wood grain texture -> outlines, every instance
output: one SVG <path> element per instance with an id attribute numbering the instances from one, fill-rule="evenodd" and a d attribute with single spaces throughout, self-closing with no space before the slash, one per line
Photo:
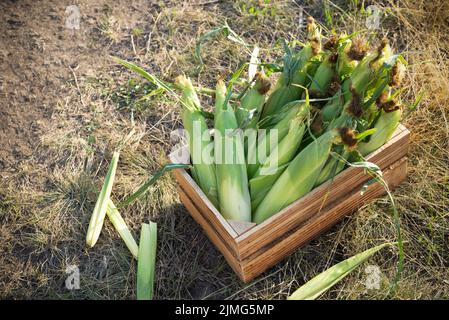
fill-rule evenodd
<path id="1" fill-rule="evenodd" d="M 236 238 L 238 249 L 239 259 L 244 259 L 265 246 L 277 238 L 285 234 L 316 214 L 322 209 L 337 199 L 340 199 L 357 186 L 369 181 L 371 177 L 363 172 L 363 169 L 350 167 L 346 169 L 334 178 L 334 180 L 326 182 L 279 212 L 262 223 L 242 234 Z M 367 160 L 378 165 L 382 170 L 394 163 L 406 155 L 408 151 L 409 132 L 405 127 L 401 126 L 389 142 L 367 157 Z"/>
<path id="2" fill-rule="evenodd" d="M 172 171 L 174 176 L 178 183 L 180 187 L 188 196 L 191 200 L 198 208 L 202 212 L 205 219 L 210 223 L 216 226 L 217 230 L 220 234 L 225 240 L 234 242 L 233 240 L 238 236 L 234 229 L 230 226 L 226 219 L 222 216 L 210 201 L 201 189 L 191 177 L 184 169 L 177 169 Z"/>
<path id="3" fill-rule="evenodd" d="M 290 254 L 299 247 L 302 246 L 326 231 L 346 216 L 372 200 L 381 196 L 386 193 L 384 189 L 378 182 L 369 186 L 363 196 L 360 192 L 360 187 L 352 192 L 330 204 L 318 214 L 313 217 L 286 235 L 284 235 L 280 241 L 261 249 L 257 252 L 240 262 L 242 269 L 243 281 L 247 282 L 254 278 Z M 407 162 L 405 157 L 384 171 L 384 177 L 388 182 L 391 189 L 400 184 L 406 178 L 407 172 Z"/>
<path id="4" fill-rule="evenodd" d="M 229 246 L 229 242 L 227 242 L 215 228 L 213 224 L 212 226 L 203 216 L 200 212 L 200 210 L 182 190 L 178 188 L 179 192 L 180 199 L 192 217 L 202 228 L 208 237 L 214 244 L 217 249 L 222 253 L 228 263 L 234 271 L 238 274 L 240 278 L 243 278 L 239 261 L 237 260 L 236 255 Z"/>

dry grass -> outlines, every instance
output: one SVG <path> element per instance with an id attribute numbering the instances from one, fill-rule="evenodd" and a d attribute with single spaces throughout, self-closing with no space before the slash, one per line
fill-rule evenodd
<path id="1" fill-rule="evenodd" d="M 101 50 L 96 52 L 103 61 L 93 73 L 79 76 L 79 91 L 74 81 L 69 81 L 70 95 L 55 104 L 50 130 L 43 134 L 32 157 L 18 166 L 16 172 L 0 179 L 0 298 L 64 298 L 135 299 L 135 262 L 108 221 L 96 247 L 87 251 L 84 241 L 88 221 L 113 148 L 131 128 L 134 119 L 136 133 L 121 155 L 113 195 L 113 199 L 122 199 L 147 178 L 150 173 L 166 161 L 171 130 L 180 127 L 178 106 L 163 96 L 136 104 L 136 99 L 146 90 L 140 80 L 128 82 L 133 76 L 107 60 L 107 55 L 116 55 L 140 64 L 169 81 L 182 71 L 202 85 L 211 86 L 217 76 L 236 69 L 240 61 L 247 59 L 237 44 L 219 38 L 204 45 L 203 52 L 206 68 L 198 73 L 194 52 L 196 38 L 205 31 L 221 25 L 225 19 L 248 43 L 260 45 L 263 59 L 273 61 L 282 53 L 275 41 L 282 36 L 290 40 L 302 34 L 302 26 L 297 23 L 301 15 L 300 6 L 290 1 L 277 1 L 263 8 L 253 1 L 258 14 L 248 12 L 239 1 L 235 3 L 224 1 L 207 5 L 175 2 L 148 8 L 137 1 L 136 6 L 152 12 L 150 18 L 141 11 L 135 11 L 132 26 L 125 26 L 130 11 L 105 7 L 98 12 L 97 28 L 91 30 L 88 41 Z M 403 299 L 449 298 L 449 222 L 449 125 L 447 120 L 449 109 L 449 5 L 434 1 L 404 0 L 378 3 L 389 12 L 379 33 L 390 37 L 396 49 L 403 52 L 410 65 L 405 85 L 404 100 L 411 101 L 422 91 L 425 95 L 419 109 L 404 121 L 412 132 L 408 179 L 394 193 L 402 219 L 402 227 L 407 244 L 404 277 L 394 298 Z M 155 298 L 182 298 L 283 299 L 302 283 L 332 264 L 374 245 L 396 239 L 390 204 L 384 199 L 377 200 L 283 261 L 249 284 L 241 284 L 228 265 L 179 203 L 173 179 L 166 175 L 147 195 L 121 213 L 136 235 L 142 222 L 151 219 L 159 223 Z M 397 259 L 396 251 L 386 250 L 370 260 L 369 264 L 379 266 L 384 280 L 381 289 L 365 291 L 365 267 L 360 268 L 326 294 L 324 298 L 349 299 L 386 298 L 389 280 L 394 276 Z M 364 19 L 359 10 L 345 1 L 329 2 L 335 29 L 354 30 L 363 25 Z M 81 290 L 68 291 L 64 286 L 66 266 L 78 265 L 81 272 Z M 312 14 L 324 24 L 323 1 L 306 1 L 304 15 Z"/>

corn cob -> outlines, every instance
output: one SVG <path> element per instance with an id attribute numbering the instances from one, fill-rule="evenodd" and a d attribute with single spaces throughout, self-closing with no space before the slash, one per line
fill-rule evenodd
<path id="1" fill-rule="evenodd" d="M 332 36 L 323 46 L 324 50 L 322 62 L 319 65 L 314 75 L 309 88 L 309 93 L 312 98 L 318 98 L 326 96 L 328 92 L 330 86 L 333 80 L 337 79 L 337 75 L 335 67 L 337 61 L 338 55 L 336 50 L 338 44 L 336 36 Z"/>
<path id="2" fill-rule="evenodd" d="M 199 99 L 190 80 L 183 76 L 179 76 L 176 80 L 178 87 L 182 89 L 182 98 L 183 103 L 182 112 L 182 119 L 184 127 L 188 134 L 190 155 L 193 166 L 192 176 L 212 203 L 218 208 L 217 182 L 213 155 L 212 151 L 213 143 L 204 117 L 202 113 Z"/>
<path id="3" fill-rule="evenodd" d="M 256 128 L 257 123 L 260 117 L 263 105 L 265 101 L 266 94 L 270 88 L 270 83 L 268 79 L 264 75 L 260 73 L 256 73 L 253 87 L 248 90 L 244 96 L 241 101 L 240 106 L 236 111 L 236 116 L 239 127 L 252 128 Z M 253 113 L 251 120 L 250 118 L 250 114 Z"/>
<path id="4" fill-rule="evenodd" d="M 259 135 L 257 141 L 253 141 L 253 144 L 248 149 L 248 177 L 252 178 L 255 174 L 261 165 L 272 151 L 275 146 L 286 136 L 289 130 L 289 125 L 292 119 L 294 119 L 303 108 L 304 102 L 292 102 L 284 109 L 285 113 L 279 121 L 274 126 L 267 130 L 266 130 L 264 135 Z"/>
<path id="5" fill-rule="evenodd" d="M 215 136 L 214 140 L 215 146 L 215 159 L 217 174 L 217 184 L 220 212 L 227 219 L 241 221 L 251 221 L 251 203 L 249 191 L 244 152 L 243 138 L 242 131 L 239 129 L 234 111 L 232 107 L 228 105 L 223 105 L 222 107 L 215 110 Z M 217 85 L 217 92 L 221 89 Z"/>
<path id="6" fill-rule="evenodd" d="M 288 102 L 300 99 L 303 90 L 300 86 L 307 86 L 309 79 L 308 73 L 310 73 L 312 66 L 309 62 L 311 58 L 317 55 L 321 50 L 321 36 L 320 31 L 315 23 L 314 19 L 310 17 L 307 26 L 309 42 L 297 54 L 293 55 L 288 47 L 286 47 L 286 53 L 284 59 L 284 68 L 283 72 L 278 80 L 274 89 L 263 108 L 262 115 L 262 119 L 276 113 L 276 110 L 282 107 Z"/>
<path id="7" fill-rule="evenodd" d="M 379 106 L 380 110 L 380 114 L 374 126 L 376 130 L 369 138 L 369 141 L 360 143 L 358 147 L 359 152 L 364 156 L 369 154 L 377 149 L 387 142 L 391 137 L 396 129 L 398 125 L 402 115 L 402 110 L 398 104 L 393 100 L 387 100 L 389 101 L 382 102 Z"/>
<path id="8" fill-rule="evenodd" d="M 345 149 L 343 145 L 337 145 L 335 151 L 342 159 L 338 158 L 334 156 L 330 155 L 325 165 L 321 171 L 319 176 L 315 184 L 315 186 L 321 185 L 323 183 L 335 176 L 343 170 L 346 164 L 345 161 L 347 161 L 350 155 L 349 151 Z"/>
<path id="9" fill-rule="evenodd" d="M 300 115 L 291 121 L 288 133 L 281 141 L 278 145 L 270 154 L 266 160 L 259 168 L 252 179 L 250 181 L 250 191 L 252 202 L 252 210 L 254 211 L 260 203 L 273 184 L 285 169 L 289 162 L 293 159 L 297 152 L 300 145 L 306 126 L 304 123 L 305 111 Z M 307 109 L 305 104 L 303 109 Z"/>
<path id="10" fill-rule="evenodd" d="M 297 155 L 291 162 L 266 195 L 256 210 L 253 217 L 253 222 L 260 223 L 298 199 L 310 191 L 313 187 L 329 155 L 332 146 L 338 136 L 338 130 L 333 130 L 327 132 L 312 142 Z"/>
<path id="11" fill-rule="evenodd" d="M 357 38 L 353 40 L 349 39 L 343 42 L 338 50 L 339 54 L 338 53 L 337 67 L 336 67 L 338 75 L 341 79 L 345 79 L 351 74 L 358 64 L 365 56 L 367 52 L 368 48 L 365 40 L 361 38 Z"/>

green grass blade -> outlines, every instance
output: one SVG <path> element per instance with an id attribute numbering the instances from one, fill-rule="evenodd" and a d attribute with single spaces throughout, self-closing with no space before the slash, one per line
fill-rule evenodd
<path id="1" fill-rule="evenodd" d="M 396 243 L 386 243 L 369 249 L 353 256 L 335 265 L 311 279 L 297 290 L 287 299 L 292 300 L 313 300 L 317 298 L 341 280 L 357 267 L 377 252 L 383 248 L 390 245 L 394 245 Z"/>
<path id="2" fill-rule="evenodd" d="M 138 246 L 130 230 L 111 199 L 109 199 L 108 204 L 107 210 L 106 212 L 109 219 L 132 254 L 137 260 L 138 256 Z"/>
<path id="3" fill-rule="evenodd" d="M 90 221 L 88 229 L 86 238 L 86 242 L 88 246 L 93 247 L 97 241 L 101 232 L 104 221 L 111 192 L 114 180 L 119 157 L 119 152 L 115 151 L 112 158 L 110 165 L 101 190 L 99 195 L 92 215 Z"/>
<path id="4" fill-rule="evenodd" d="M 186 108 L 191 108 L 186 104 L 185 104 L 176 92 L 175 93 L 172 88 L 174 86 L 159 79 L 154 75 L 146 71 L 142 68 L 130 62 L 121 59 L 117 57 L 112 57 L 113 60 L 142 77 L 162 90 L 167 92 Z"/>
<path id="5" fill-rule="evenodd" d="M 154 283 L 157 240 L 157 224 L 150 221 L 150 224 L 142 224 L 139 246 L 138 256 L 137 279 L 137 300 L 151 300 L 153 297 Z"/>
<path id="6" fill-rule="evenodd" d="M 195 57 L 198 61 L 200 70 L 203 66 L 204 62 L 201 56 L 201 49 L 203 44 L 210 39 L 216 37 L 221 34 L 224 34 L 228 39 L 241 45 L 247 48 L 248 44 L 230 28 L 226 21 L 224 25 L 209 31 L 200 36 L 196 43 L 195 50 Z"/>
<path id="7" fill-rule="evenodd" d="M 159 178 L 165 173 L 175 169 L 185 169 L 190 168 L 190 165 L 184 164 L 165 164 L 161 169 L 157 171 L 134 193 L 125 198 L 117 207 L 122 208 L 127 205 L 131 204 L 133 202 L 139 197 L 145 193 Z"/>

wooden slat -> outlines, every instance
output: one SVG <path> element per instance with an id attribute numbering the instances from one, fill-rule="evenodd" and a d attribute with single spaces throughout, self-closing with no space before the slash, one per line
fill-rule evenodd
<path id="1" fill-rule="evenodd" d="M 280 241 L 271 246 L 262 249 L 247 258 L 241 262 L 243 281 L 249 281 L 290 254 L 299 247 L 307 243 L 334 225 L 344 217 L 357 209 L 364 204 L 384 194 L 386 190 L 378 183 L 369 186 L 362 196 L 359 191 L 354 190 L 344 198 L 336 200 L 335 202 L 324 209 L 317 215 L 313 217 L 291 232 Z M 405 179 L 407 174 L 407 162 L 405 156 L 387 170 L 384 171 L 384 179 L 388 181 L 390 188 L 392 189 Z"/>
<path id="2" fill-rule="evenodd" d="M 225 240 L 230 242 L 235 243 L 234 239 L 238 236 L 235 231 L 223 217 L 209 200 L 201 189 L 191 177 L 184 169 L 177 169 L 172 171 L 180 187 L 189 197 L 203 214 L 204 218 L 212 225 L 216 226 L 217 230 L 220 234 Z"/>
<path id="3" fill-rule="evenodd" d="M 231 250 L 227 245 L 227 242 L 221 236 L 213 226 L 207 221 L 205 219 L 196 206 L 186 194 L 183 190 L 179 190 L 179 196 L 181 201 L 185 206 L 192 217 L 202 228 L 208 237 L 214 244 L 218 250 L 222 253 L 228 263 L 235 272 L 242 278 L 243 278 L 241 271 L 240 265 L 235 256 Z"/>
<path id="4" fill-rule="evenodd" d="M 263 222 L 237 237 L 238 254 L 238 258 L 242 260 L 249 256 L 296 227 L 319 212 L 318 211 L 336 199 L 340 199 L 356 187 L 368 181 L 372 178 L 364 173 L 362 169 L 349 167 L 334 178 L 334 181 L 329 181 L 311 191 L 310 193 L 298 200 Z M 408 150 L 409 131 L 401 125 L 395 133 L 393 137 L 389 142 L 367 157 L 367 160 L 377 164 L 382 170 L 394 163 L 406 155 Z"/>

